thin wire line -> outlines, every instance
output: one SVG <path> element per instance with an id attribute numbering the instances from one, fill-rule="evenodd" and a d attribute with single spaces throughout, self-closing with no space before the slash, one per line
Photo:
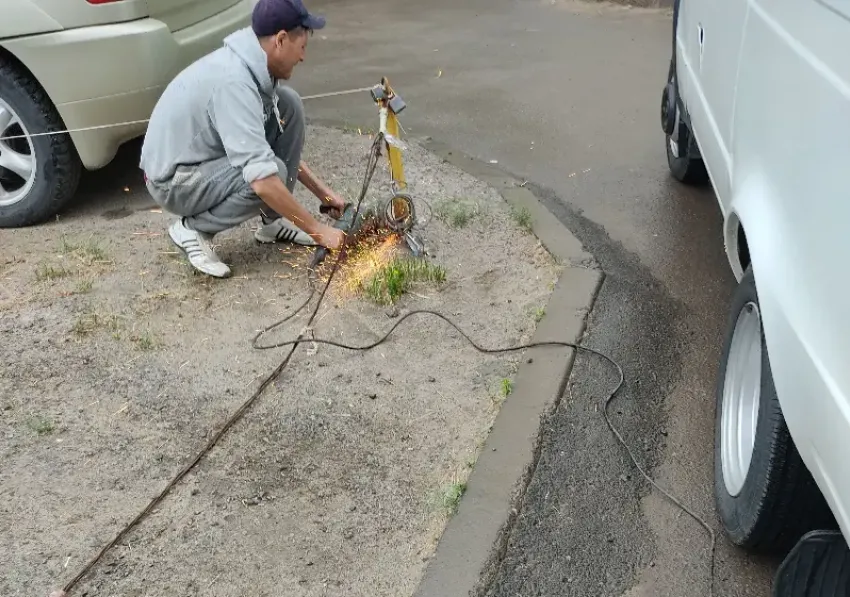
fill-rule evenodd
<path id="1" fill-rule="evenodd" d="M 142 119 L 111 124 L 86 127 L 56 131 L 52 131 L 22 135 L 0 137 L 0 142 L 13 140 L 65 134 L 98 130 L 125 126 L 129 126 L 148 123 L 151 119 Z M 302 101 L 354 94 L 372 90 L 371 87 L 362 87 L 364 88 L 351 89 L 305 96 L 301 97 Z"/>
<path id="2" fill-rule="evenodd" d="M 6 141 L 18 139 L 24 139 L 65 134 L 79 132 L 83 132 L 111 128 L 115 128 L 123 126 L 128 126 L 147 123 L 150 119 L 145 119 L 143 120 L 130 121 L 111 124 L 77 128 L 75 129 L 70 129 L 37 133 L 33 133 L 28 135 L 23 135 L 9 136 L 0 138 L 0 141 Z"/>
<path id="3" fill-rule="evenodd" d="M 331 92 L 327 93 L 304 96 L 300 99 L 304 100 L 317 99 L 337 96 L 346 95 L 364 92 L 371 91 L 372 87 L 364 87 L 362 88 L 352 89 L 335 92 Z"/>

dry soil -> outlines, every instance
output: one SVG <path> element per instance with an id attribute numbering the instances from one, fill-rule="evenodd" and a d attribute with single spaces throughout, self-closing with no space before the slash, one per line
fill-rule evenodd
<path id="1" fill-rule="evenodd" d="M 235 270 L 231 280 L 212 280 L 195 274 L 167 238 L 168 215 L 159 212 L 135 182 L 120 209 L 66 218 L 39 227 L 0 231 L 0 594 L 8 597 L 44 595 L 69 579 L 159 492 L 278 363 L 286 350 L 255 351 L 250 342 L 257 330 L 286 315 L 305 298 L 308 249 L 256 244 L 251 235 L 255 220 L 216 238 L 219 253 Z M 453 492 L 461 488 L 504 398 L 520 356 L 486 356 L 473 351 L 445 324 L 417 317 L 371 353 L 302 345 L 285 373 L 173 493 L 83 580 L 74 593 L 104 596 L 320 596 L 401 596 L 411 594 L 456 502 Z M 417 286 L 393 307 L 380 306 L 335 284 L 317 319 L 315 335 L 356 343 L 374 341 L 405 311 L 424 307 L 447 313 L 482 345 L 505 346 L 529 339 L 560 269 L 493 190 L 412 144 L 405 154 L 407 174 L 423 220 L 448 201 L 474 207 L 471 219 L 457 228 L 434 216 L 421 228 L 436 262 L 446 268 L 446 282 Z M 311 126 L 305 155 L 313 169 L 350 197 L 360 185 L 369 136 Z M 296 337 L 304 323 L 306 312 L 268 337 L 272 341 Z M 371 187 L 373 197 L 390 192 L 384 162 Z M 299 196 L 314 208 L 318 203 L 300 187 Z"/>

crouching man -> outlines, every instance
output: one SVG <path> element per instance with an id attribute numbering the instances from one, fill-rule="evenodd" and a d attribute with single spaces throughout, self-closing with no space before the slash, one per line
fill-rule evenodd
<path id="1" fill-rule="evenodd" d="M 325 26 L 324 18 L 309 14 L 300 0 L 259 0 L 253 11 L 252 25 L 225 38 L 223 47 L 203 57 L 182 71 L 166 88 L 153 111 L 143 145 L 140 164 L 150 195 L 166 211 L 179 216 L 169 228 L 169 235 L 196 269 L 213 277 L 229 277 L 231 269 L 217 257 L 210 243 L 214 235 L 260 215 L 263 224 L 254 236 L 260 242 L 284 242 L 340 248 L 344 233 L 321 223 L 292 196 L 297 179 L 340 217 L 345 201 L 317 178 L 300 158 L 305 139 L 305 119 L 301 99 L 294 90 L 277 84 L 290 78 L 296 65 L 304 59 L 309 33 Z"/>

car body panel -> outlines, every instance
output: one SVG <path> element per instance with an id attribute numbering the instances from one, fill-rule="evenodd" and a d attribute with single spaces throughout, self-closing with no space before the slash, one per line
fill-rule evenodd
<path id="1" fill-rule="evenodd" d="M 31 0 L 0 0 L 0 11 L 3 15 L 0 25 L 0 39 L 7 37 L 36 34 L 59 30 L 63 26 Z"/>
<path id="2" fill-rule="evenodd" d="M 147 125 L 139 123 L 116 127 L 110 125 L 148 119 L 156 102 L 167 84 L 177 73 L 199 57 L 218 48 L 228 34 L 249 24 L 253 0 L 240 0 L 236 5 L 173 33 L 162 21 L 150 17 L 121 23 L 71 29 L 41 35 L 2 40 L 0 44 L 28 68 L 48 93 L 68 129 L 103 127 L 92 130 L 73 132 L 71 136 L 84 166 L 90 170 L 102 167 L 111 161 L 121 144 L 144 133 Z"/>
<path id="3" fill-rule="evenodd" d="M 49 16 L 65 29 L 115 23 L 128 21 L 148 16 L 147 0 L 123 0 L 101 4 L 91 4 L 84 0 L 23 0 L 23 4 L 31 4 Z M 6 9 L 13 14 L 18 9 L 18 5 L 21 0 L 0 0 L 0 6 L 4 3 L 14 4 L 14 8 Z"/>
<path id="4" fill-rule="evenodd" d="M 685 1 L 680 4 L 677 40 L 682 65 L 687 73 L 679 80 L 690 88 L 682 95 L 687 98 L 696 97 L 701 99 L 686 107 L 695 121 L 696 135 L 700 142 L 700 151 L 708 153 L 705 162 L 710 165 L 711 180 L 719 197 L 728 197 L 733 167 L 731 152 L 732 142 L 732 116 L 734 104 L 736 77 L 728 72 L 728 65 L 736 63 L 743 38 L 747 11 L 747 3 L 739 0 L 714 0 L 709 11 L 704 2 Z"/>
<path id="5" fill-rule="evenodd" d="M 179 31 L 207 19 L 212 15 L 220 13 L 240 3 L 241 0 L 146 0 L 150 17 L 165 23 L 171 31 Z"/>
<path id="6" fill-rule="evenodd" d="M 744 23 L 739 52 L 724 55 L 733 94 L 714 105 L 695 64 L 689 34 L 678 35 L 680 91 L 726 220 L 726 247 L 735 249 L 738 221 L 743 226 L 759 294 L 766 342 L 777 393 L 792 439 L 838 520 L 845 537 L 850 537 L 850 408 L 850 302 L 850 278 L 846 275 L 850 244 L 850 204 L 845 166 L 850 152 L 850 67 L 843 49 L 850 45 L 850 21 L 836 11 L 832 0 L 749 0 L 747 12 L 727 11 L 724 17 Z M 727 4 L 705 0 L 684 0 L 680 10 L 693 22 Z M 728 256 L 737 276 L 742 271 L 732 251 Z M 726 26 L 723 15 L 714 14 L 714 25 Z"/>
<path id="7" fill-rule="evenodd" d="M 846 458 L 850 448 L 850 368 L 847 361 L 850 354 L 850 278 L 846 276 L 850 244 L 847 227 L 850 222 L 846 165 L 850 152 L 850 70 L 843 48 L 850 46 L 850 23 L 816 1 L 776 0 L 772 3 L 750 2 L 752 12 L 740 64 L 738 107 L 734 126 L 739 132 L 736 149 L 739 177 L 733 191 L 732 206 L 743 222 L 761 296 L 763 286 L 768 303 L 763 316 L 774 380 L 789 430 L 799 451 L 837 517 L 846 537 L 850 537 L 850 459 Z"/>

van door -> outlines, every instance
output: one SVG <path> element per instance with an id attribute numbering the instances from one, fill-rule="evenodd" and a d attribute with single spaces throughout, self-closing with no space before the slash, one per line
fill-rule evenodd
<path id="1" fill-rule="evenodd" d="M 711 176 L 719 200 L 724 208 L 728 205 L 732 173 L 731 153 L 733 132 L 732 128 L 739 55 L 744 33 L 749 4 L 748 0 L 680 0 L 677 34 L 678 58 L 678 74 L 682 95 L 687 101 L 686 108 L 691 118 L 691 127 L 698 141 L 703 158 Z"/>

